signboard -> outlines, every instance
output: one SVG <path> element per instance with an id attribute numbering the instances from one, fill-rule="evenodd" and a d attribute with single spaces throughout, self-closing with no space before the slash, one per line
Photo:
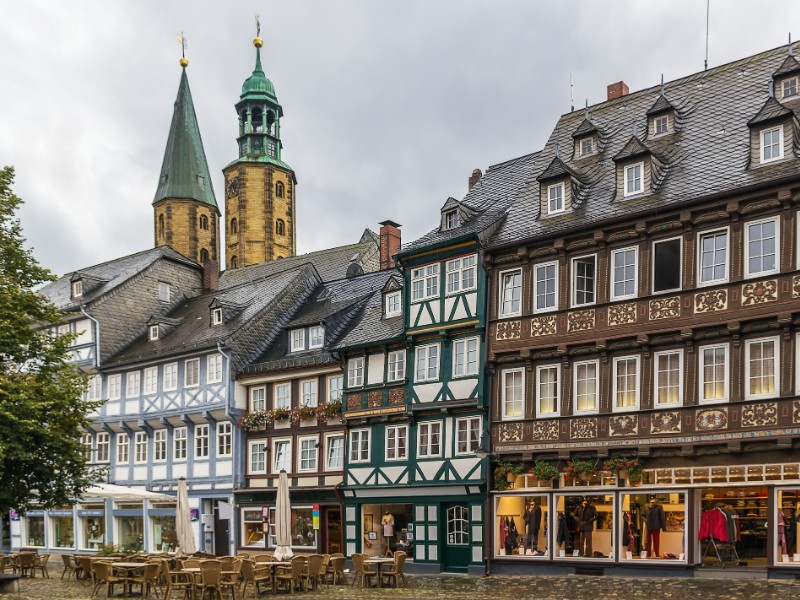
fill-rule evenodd
<path id="1" fill-rule="evenodd" d="M 312 527 L 315 531 L 320 529 L 320 511 L 319 504 L 313 504 L 312 507 L 313 512 L 312 515 Z"/>
<path id="2" fill-rule="evenodd" d="M 20 516 L 18 512 L 13 509 L 10 509 L 9 514 L 10 520 L 13 521 L 20 521 Z"/>
<path id="3" fill-rule="evenodd" d="M 263 507 L 262 508 L 262 516 L 263 520 L 267 521 L 269 520 L 269 516 L 270 508 L 266 506 L 265 506 Z"/>
<path id="4" fill-rule="evenodd" d="M 190 519 L 193 523 L 194 522 L 198 521 L 200 517 L 200 513 L 199 509 L 190 509 Z"/>

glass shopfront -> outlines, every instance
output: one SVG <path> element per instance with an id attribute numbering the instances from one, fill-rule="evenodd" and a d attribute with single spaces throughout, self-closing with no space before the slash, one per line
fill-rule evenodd
<path id="1" fill-rule="evenodd" d="M 686 561 L 687 523 L 686 491 L 669 491 L 640 491 L 621 494 L 620 539 L 620 561 L 659 560 Z"/>
<path id="2" fill-rule="evenodd" d="M 774 520 L 768 513 L 768 488 L 764 486 L 742 487 L 711 487 L 703 489 L 700 494 L 700 529 L 698 537 L 700 545 L 700 562 L 709 565 L 730 565 L 737 564 L 753 567 L 763 567 L 767 565 L 768 549 L 768 531 Z"/>
<path id="3" fill-rule="evenodd" d="M 798 547 L 798 534 L 800 534 L 800 488 L 776 489 L 776 526 L 773 530 L 775 538 L 774 543 L 776 549 L 775 556 L 775 564 L 781 566 L 800 567 L 800 547 Z"/>
<path id="4" fill-rule="evenodd" d="M 504 495 L 495 497 L 495 511 L 496 523 L 494 534 L 494 556 L 515 556 L 534 559 L 550 558 L 548 535 L 550 520 L 548 495 L 533 495 Z"/>
<path id="5" fill-rule="evenodd" d="M 152 549 L 157 552 L 166 552 L 175 551 L 177 544 L 177 537 L 175 527 L 176 518 L 173 514 L 172 516 L 151 516 L 151 528 L 153 539 Z"/>
<path id="6" fill-rule="evenodd" d="M 265 547 L 262 512 L 262 508 L 246 508 L 242 510 L 242 519 L 243 545 L 250 547 Z"/>
<path id="7" fill-rule="evenodd" d="M 574 558 L 593 560 L 614 559 L 613 537 L 615 508 L 614 495 L 588 491 L 583 494 L 555 494 L 556 518 L 554 527 L 556 536 L 555 547 L 555 559 Z"/>
<path id="8" fill-rule="evenodd" d="M 115 540 L 116 544 L 126 551 L 140 551 L 144 549 L 144 527 L 143 506 L 140 504 L 120 504 L 119 509 L 114 511 L 114 515 L 116 524 L 116 533 Z"/>
<path id="9" fill-rule="evenodd" d="M 365 504 L 361 507 L 362 537 L 362 552 L 371 556 L 380 556 L 386 554 L 387 549 L 392 551 L 403 550 L 410 556 L 414 538 L 412 511 L 413 504 Z"/>
<path id="10" fill-rule="evenodd" d="M 45 520 L 44 511 L 29 511 L 24 520 L 25 526 L 25 533 L 24 542 L 26 546 L 41 547 L 45 547 Z"/>
<path id="11" fill-rule="evenodd" d="M 103 504 L 83 504 L 78 511 L 79 542 L 81 550 L 98 550 L 105 544 L 105 513 Z"/>
<path id="12" fill-rule="evenodd" d="M 49 511 L 48 516 L 51 529 L 51 538 L 50 543 L 51 547 L 60 548 L 75 548 L 74 516 L 72 510 L 67 507 L 62 508 Z"/>

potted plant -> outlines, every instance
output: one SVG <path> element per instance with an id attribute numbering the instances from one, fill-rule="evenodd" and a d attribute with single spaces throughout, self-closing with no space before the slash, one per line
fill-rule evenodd
<path id="1" fill-rule="evenodd" d="M 337 399 L 318 406 L 316 413 L 317 419 L 321 422 L 326 422 L 331 419 L 335 418 L 341 414 L 342 406 L 342 399 Z"/>
<path id="2" fill-rule="evenodd" d="M 549 483 L 558 478 L 559 474 L 557 467 L 546 461 L 538 460 L 534 462 L 533 466 L 529 468 L 528 472 L 535 477 L 541 482 Z"/>
<path id="3" fill-rule="evenodd" d="M 263 429 L 273 421 L 272 411 L 263 410 L 261 411 L 255 411 L 242 416 L 238 420 L 237 425 L 238 427 L 249 431 Z"/>
<path id="4" fill-rule="evenodd" d="M 306 405 L 302 405 L 292 410 L 292 418 L 295 422 L 305 420 L 309 420 L 315 418 L 317 414 L 317 407 L 310 406 Z"/>
<path id="5" fill-rule="evenodd" d="M 505 490 L 511 488 L 517 476 L 523 469 L 522 463 L 498 462 L 494 468 L 494 478 L 495 488 L 498 490 Z"/>
<path id="6" fill-rule="evenodd" d="M 597 476 L 598 472 L 593 461 L 587 460 L 569 460 L 563 472 L 574 480 L 578 478 L 586 480 Z"/>
<path id="7" fill-rule="evenodd" d="M 638 457 L 624 456 L 615 456 L 608 459 L 604 462 L 604 469 L 616 474 L 620 478 L 625 479 L 633 483 L 641 481 L 643 472 L 643 466 Z"/>
<path id="8" fill-rule="evenodd" d="M 287 408 L 276 408 L 271 411 L 274 420 L 285 420 L 289 418 L 292 412 Z"/>

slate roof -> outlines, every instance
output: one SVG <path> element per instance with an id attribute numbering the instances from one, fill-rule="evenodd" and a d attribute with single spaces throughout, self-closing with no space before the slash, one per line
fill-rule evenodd
<path id="1" fill-rule="evenodd" d="M 746 125 L 763 107 L 769 96 L 769 86 L 773 74 L 785 60 L 787 50 L 784 46 L 664 84 L 664 91 L 676 109 L 676 130 L 674 134 L 652 138 L 639 136 L 650 151 L 664 163 L 659 168 L 657 188 L 655 192 L 627 199 L 616 198 L 616 169 L 613 159 L 631 140 L 634 120 L 639 131 L 647 132 L 647 113 L 662 92 L 661 84 L 591 107 L 592 122 L 609 137 L 607 143 L 597 155 L 581 159 L 577 171 L 591 174 L 584 200 L 572 210 L 560 215 L 540 219 L 540 186 L 536 179 L 556 155 L 556 147 L 567 148 L 571 146 L 571 132 L 576 130 L 584 118 L 583 109 L 563 115 L 555 126 L 538 159 L 524 165 L 527 171 L 509 174 L 509 186 L 517 191 L 515 201 L 502 225 L 487 242 L 488 247 L 512 245 L 528 239 L 579 232 L 607 220 L 641 214 L 708 196 L 798 175 L 798 159 L 792 154 L 786 159 L 763 165 L 750 165 L 750 131 Z M 579 161 L 569 160 L 561 154 L 567 165 L 577 165 Z M 797 113 L 797 102 L 786 107 Z"/>
<path id="2" fill-rule="evenodd" d="M 784 60 L 780 67 L 773 73 L 773 77 L 776 78 L 786 75 L 788 75 L 796 72 L 800 72 L 800 65 L 793 55 L 789 54 Z"/>
<path id="3" fill-rule="evenodd" d="M 77 311 L 81 305 L 88 305 L 120 286 L 146 269 L 160 259 L 167 259 L 176 261 L 199 270 L 199 266 L 167 246 L 161 246 L 116 259 L 66 274 L 55 281 L 43 287 L 39 292 L 58 308 L 61 312 Z M 99 285 L 90 289 L 84 289 L 84 293 L 80 298 L 73 300 L 71 296 L 71 281 L 78 277 L 101 281 Z"/>
<path id="4" fill-rule="evenodd" d="M 665 95 L 661 94 L 651 108 L 645 113 L 649 116 L 651 116 L 671 110 L 674 110 L 674 107 L 671 102 L 667 99 Z"/>
<path id="5" fill-rule="evenodd" d="M 383 291 L 391 279 L 394 283 L 388 287 L 395 289 L 402 289 L 403 278 L 401 273 L 395 270 L 387 270 L 380 273 L 382 280 L 376 278 L 371 293 L 361 304 L 359 313 L 348 331 L 344 333 L 336 343 L 332 350 L 340 351 L 345 349 L 365 347 L 379 343 L 385 343 L 400 340 L 404 338 L 403 320 L 402 316 L 383 318 Z"/>

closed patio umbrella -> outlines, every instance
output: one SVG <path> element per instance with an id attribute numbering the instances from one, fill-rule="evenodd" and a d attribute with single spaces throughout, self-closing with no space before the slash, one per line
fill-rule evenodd
<path id="1" fill-rule="evenodd" d="M 275 528 L 276 532 L 276 548 L 273 556 L 278 560 L 283 561 L 292 557 L 293 553 L 291 549 L 291 509 L 289 492 L 288 477 L 285 470 L 281 470 L 279 476 L 276 501 L 276 508 L 275 512 L 276 516 Z"/>
<path id="2" fill-rule="evenodd" d="M 192 529 L 191 516 L 189 505 L 188 491 L 185 478 L 181 477 L 178 484 L 178 488 L 176 512 L 176 534 L 179 554 L 191 555 L 195 553 L 197 549 Z"/>

